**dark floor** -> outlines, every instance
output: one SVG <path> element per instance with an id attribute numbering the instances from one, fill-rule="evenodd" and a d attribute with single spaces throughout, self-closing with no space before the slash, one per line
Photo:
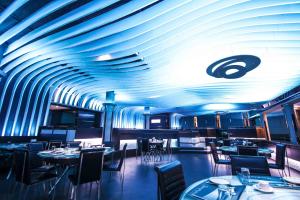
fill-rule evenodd
<path id="1" fill-rule="evenodd" d="M 113 174 L 110 178 L 109 174 L 104 174 L 102 182 L 102 190 L 101 199 L 106 200 L 156 200 L 156 186 L 157 188 L 156 179 L 156 175 L 153 168 L 157 165 L 168 162 L 166 161 L 158 163 L 142 164 L 141 165 L 140 158 L 131 157 L 126 159 L 126 165 L 124 186 L 124 190 L 122 191 L 120 181 L 118 174 Z M 180 160 L 183 165 L 186 182 L 189 185 L 198 180 L 212 176 L 211 175 L 211 166 L 207 154 L 202 154 L 180 153 L 173 156 L 172 160 Z M 0 199 L 29 199 L 39 200 L 49 198 L 42 191 L 42 185 L 36 185 L 30 188 L 26 197 L 24 198 L 24 195 L 20 195 L 20 185 L 16 185 L 12 178 L 10 181 L 5 181 L 2 174 L 0 185 Z M 71 195 L 68 195 L 68 187 L 69 183 L 66 177 L 58 186 L 56 190 L 54 199 L 69 199 Z M 94 183 L 91 194 L 89 195 L 90 184 L 86 184 L 81 187 L 79 191 L 79 199 L 97 199 L 96 186 Z M 219 171 L 219 175 L 231 175 L 230 168 L 220 167 Z M 292 175 L 300 177 L 300 173 L 292 171 Z M 272 171 L 272 175 L 278 176 L 277 171 Z"/>

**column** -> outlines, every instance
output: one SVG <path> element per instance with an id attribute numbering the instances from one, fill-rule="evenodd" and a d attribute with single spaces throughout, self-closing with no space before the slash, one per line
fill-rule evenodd
<path id="1" fill-rule="evenodd" d="M 296 132 L 295 127 L 295 123 L 293 117 L 294 109 L 292 105 L 286 104 L 284 105 L 283 106 L 283 112 L 285 116 L 287 126 L 289 130 L 290 138 L 291 142 L 294 144 L 298 144 Z"/>
<path id="2" fill-rule="evenodd" d="M 102 137 L 103 143 L 112 141 L 112 135 L 113 121 L 113 117 L 115 105 L 115 95 L 114 91 L 109 91 L 107 92 L 106 93 L 106 101 L 107 102 L 103 103 L 103 124 Z"/>
<path id="3" fill-rule="evenodd" d="M 144 118 L 145 116 L 144 127 L 146 129 L 150 129 L 150 107 L 144 107 Z"/>
<path id="4" fill-rule="evenodd" d="M 265 112 L 262 114 L 261 115 L 263 126 L 264 128 L 265 126 L 267 139 L 269 141 L 271 141 L 270 132 L 268 124 L 268 121 L 266 112 Z"/>

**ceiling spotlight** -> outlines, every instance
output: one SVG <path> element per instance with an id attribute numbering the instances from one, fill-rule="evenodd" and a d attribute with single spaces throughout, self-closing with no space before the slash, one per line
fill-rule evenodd
<path id="1" fill-rule="evenodd" d="M 98 61 L 104 61 L 112 59 L 112 56 L 110 54 L 107 54 L 99 56 L 97 58 Z"/>
<path id="2" fill-rule="evenodd" d="M 153 96 L 148 97 L 150 98 L 158 98 L 162 96 L 160 95 L 155 95 Z"/>

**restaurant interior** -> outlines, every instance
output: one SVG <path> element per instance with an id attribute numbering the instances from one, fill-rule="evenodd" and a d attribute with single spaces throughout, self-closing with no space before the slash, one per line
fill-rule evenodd
<path id="1" fill-rule="evenodd" d="M 71 199 L 84 200 L 94 199 L 111 200 L 257 200 L 300 200 L 300 0 L 207 0 L 0 0 L 0 199 L 11 200 Z"/>

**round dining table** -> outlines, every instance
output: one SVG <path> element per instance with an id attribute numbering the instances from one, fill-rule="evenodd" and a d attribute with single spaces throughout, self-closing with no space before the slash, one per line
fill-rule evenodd
<path id="1" fill-rule="evenodd" d="M 245 188 L 238 199 L 241 200 L 275 200 L 299 200 L 300 198 L 300 188 L 299 186 L 293 187 L 275 187 L 273 188 L 273 192 L 269 193 L 265 193 L 257 190 L 255 189 L 254 185 L 249 185 L 245 187 Z M 218 198 L 206 197 L 194 197 L 193 192 L 203 185 L 203 183 L 209 180 L 210 179 L 204 179 L 194 183 L 184 190 L 180 197 L 180 200 L 218 200 Z M 243 185 L 238 177 L 239 176 L 220 176 L 217 178 L 220 178 L 226 180 L 230 183 L 230 186 L 241 186 Z M 233 195 L 231 199 L 236 199 Z M 218 194 L 218 190 L 214 192 Z M 214 195 L 217 196 L 219 195 Z M 224 197 L 223 200 L 225 199 Z"/>
<path id="2" fill-rule="evenodd" d="M 237 146 L 222 146 L 217 149 L 223 152 L 221 153 L 228 154 L 237 154 Z M 258 154 L 261 155 L 266 156 L 270 156 L 274 151 L 270 149 L 266 148 L 258 148 Z"/>
<path id="3" fill-rule="evenodd" d="M 50 195 L 54 190 L 56 186 L 65 175 L 70 169 L 73 166 L 79 164 L 80 152 L 78 148 L 56 148 L 52 150 L 47 150 L 38 152 L 38 156 L 40 157 L 46 162 L 61 166 L 61 165 L 65 166 L 64 170 L 63 171 L 54 184 L 50 189 L 48 194 Z M 114 149 L 110 147 L 101 147 L 104 148 L 104 155 L 109 155 L 113 153 Z"/>

